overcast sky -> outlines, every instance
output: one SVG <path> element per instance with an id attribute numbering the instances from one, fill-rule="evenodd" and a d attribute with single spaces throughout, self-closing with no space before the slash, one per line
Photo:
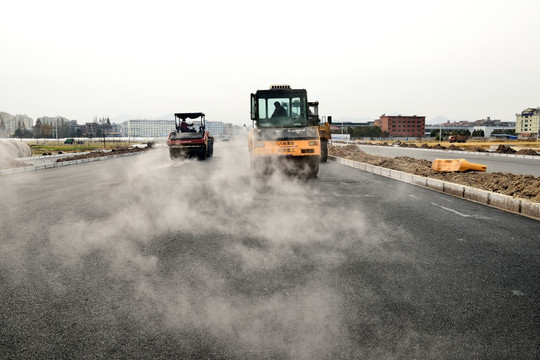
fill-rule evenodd
<path id="1" fill-rule="evenodd" d="M 0 110 L 13 114 L 26 114 L 33 118 L 59 115 L 83 123 L 96 117 L 125 118 L 156 118 L 170 113 L 204 111 L 208 120 L 249 125 L 249 93 L 276 84 L 289 84 L 293 87 L 307 89 L 309 100 L 319 100 L 321 115 L 332 115 L 335 120 L 374 119 L 384 114 L 424 115 L 428 121 L 442 115 L 453 120 L 498 119 L 515 122 L 515 114 L 528 107 L 540 107 L 540 0 L 438 0 L 276 1 L 162 1 L 101 1 L 35 1 L 2 1 L 0 25 Z"/>

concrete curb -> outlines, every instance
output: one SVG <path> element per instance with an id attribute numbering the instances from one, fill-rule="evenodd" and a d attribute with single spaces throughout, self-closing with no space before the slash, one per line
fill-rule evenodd
<path id="1" fill-rule="evenodd" d="M 67 161 L 63 162 L 59 162 L 44 164 L 33 166 L 20 167 L 0 170 L 0 176 L 5 175 L 10 175 L 20 173 L 29 172 L 59 167 L 84 163 L 90 162 L 107 160 L 114 159 L 119 157 L 123 157 L 136 155 L 141 154 L 146 152 L 144 151 L 135 152 L 123 154 L 119 154 L 83 159 Z"/>
<path id="2" fill-rule="evenodd" d="M 424 187 L 458 197 L 490 206 L 505 211 L 514 213 L 535 219 L 540 221 L 540 203 L 535 203 L 505 195 L 478 189 L 467 186 L 429 178 L 389 169 L 355 161 L 332 156 L 328 156 L 328 159 L 344 165 L 401 181 L 415 185 Z"/>

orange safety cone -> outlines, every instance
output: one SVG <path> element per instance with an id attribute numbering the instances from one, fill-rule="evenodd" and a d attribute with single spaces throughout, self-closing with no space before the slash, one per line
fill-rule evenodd
<path id="1" fill-rule="evenodd" d="M 435 159 L 432 164 L 432 169 L 439 172 L 446 172 L 467 171 L 471 170 L 476 171 L 481 171 L 485 172 L 487 168 L 487 165 L 477 164 L 471 163 L 464 159 Z"/>

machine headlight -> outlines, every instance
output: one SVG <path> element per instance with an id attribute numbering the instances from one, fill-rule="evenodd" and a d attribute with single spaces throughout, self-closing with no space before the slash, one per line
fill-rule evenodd
<path id="1" fill-rule="evenodd" d="M 309 141 L 309 146 L 317 146 L 319 145 L 319 141 Z"/>

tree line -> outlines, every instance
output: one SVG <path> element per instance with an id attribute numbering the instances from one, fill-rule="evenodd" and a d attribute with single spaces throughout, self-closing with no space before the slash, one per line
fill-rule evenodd
<path id="1" fill-rule="evenodd" d="M 349 134 L 351 138 L 385 138 L 389 136 L 389 135 L 386 131 L 382 131 L 381 127 L 375 126 L 360 126 L 358 127 L 348 127 L 344 130 L 344 134 Z M 341 133 L 341 130 L 337 131 L 337 130 L 333 133 Z"/>
<path id="2" fill-rule="evenodd" d="M 11 136 L 13 138 L 65 138 L 86 137 L 90 138 L 97 137 L 105 137 L 110 132 L 112 127 L 109 118 L 102 119 L 99 119 L 99 122 L 94 123 L 89 127 L 85 125 L 76 127 L 70 126 L 69 124 L 62 121 L 58 125 L 44 124 L 38 119 L 31 130 L 27 129 L 24 124 L 18 123 L 18 127 Z M 0 130 L 2 130 L 2 124 L 0 124 Z"/>

